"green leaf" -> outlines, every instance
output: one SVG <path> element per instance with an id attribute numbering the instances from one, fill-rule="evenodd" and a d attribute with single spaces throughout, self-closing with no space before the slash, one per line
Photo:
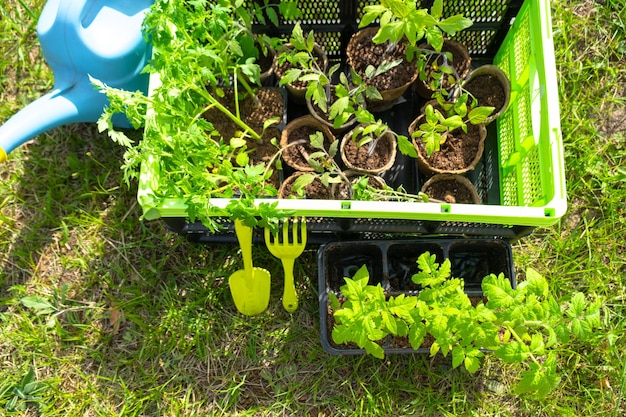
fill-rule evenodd
<path id="1" fill-rule="evenodd" d="M 384 359 L 384 351 L 382 347 L 376 343 L 375 342 L 369 341 L 370 342 L 366 343 L 364 347 L 367 353 L 379 359 Z"/>
<path id="2" fill-rule="evenodd" d="M 432 8 L 431 6 L 431 11 L 430 13 L 433 18 L 437 20 L 441 18 L 443 11 L 443 0 L 434 0 Z"/>
<path id="3" fill-rule="evenodd" d="M 266 13 L 268 18 L 273 25 L 277 27 L 278 25 L 279 27 L 279 21 L 278 16 L 275 10 L 271 7 L 268 7 L 264 9 Z"/>
<path id="4" fill-rule="evenodd" d="M 469 112 L 468 119 L 471 124 L 476 125 L 483 123 L 493 112 L 495 108 L 493 107 L 482 106 L 473 109 Z"/>
<path id="5" fill-rule="evenodd" d="M 245 152 L 239 152 L 236 156 L 235 161 L 238 166 L 243 167 L 249 164 L 249 157 L 247 153 Z"/>
<path id="6" fill-rule="evenodd" d="M 267 130 L 270 126 L 280 123 L 282 119 L 279 117 L 275 117 L 273 118 L 269 118 L 265 120 L 263 126 L 263 130 Z"/>
<path id="7" fill-rule="evenodd" d="M 409 341 L 413 349 L 419 349 L 423 343 L 427 330 L 423 323 L 421 321 L 417 321 L 412 325 L 410 326 L 409 335 Z"/>
<path id="8" fill-rule="evenodd" d="M 53 305 L 46 299 L 42 297 L 36 296 L 28 296 L 20 299 L 21 304 L 30 309 L 37 310 L 34 312 L 38 315 L 42 315 L 51 313 L 57 311 L 57 308 Z"/>
<path id="9" fill-rule="evenodd" d="M 517 288 L 526 288 L 528 294 L 534 294 L 539 297 L 543 298 L 547 297 L 549 292 L 549 288 L 547 280 L 540 274 L 535 270 L 531 268 L 527 268 L 526 273 L 526 280 L 519 284 Z"/>
<path id="10" fill-rule="evenodd" d="M 398 136 L 397 139 L 398 148 L 401 153 L 405 155 L 413 158 L 417 158 L 417 152 L 412 142 L 408 140 L 409 139 L 405 136 Z"/>
<path id="11" fill-rule="evenodd" d="M 533 393 L 539 398 L 543 398 L 555 389 L 560 382 L 560 377 L 557 376 L 556 371 L 556 357 L 554 353 L 551 353 L 545 361 L 543 365 L 532 363 L 529 364 L 529 369 L 522 372 L 522 377 L 514 390 L 516 394 Z"/>
<path id="12" fill-rule="evenodd" d="M 529 357 L 530 353 L 527 345 L 524 344 L 517 341 L 511 341 L 504 345 L 499 349 L 495 351 L 496 356 L 508 363 L 522 362 Z"/>
<path id="13" fill-rule="evenodd" d="M 333 141 L 329 147 L 328 154 L 331 158 L 334 158 L 338 151 L 340 141 L 336 140 L 334 141 Z"/>
<path id="14" fill-rule="evenodd" d="M 452 367 L 455 368 L 459 367 L 460 365 L 464 363 L 465 359 L 465 353 L 463 349 L 459 346 L 458 345 L 453 347 L 452 352 Z"/>
<path id="15" fill-rule="evenodd" d="M 319 131 L 309 136 L 311 146 L 314 148 L 323 150 L 324 148 L 324 137 L 322 133 L 323 132 L 319 132 Z"/>
<path id="16" fill-rule="evenodd" d="M 566 309 L 566 314 L 571 317 L 574 318 L 582 316 L 586 307 L 586 301 L 584 296 L 581 292 L 577 292 L 573 297 L 567 310 Z"/>
<path id="17" fill-rule="evenodd" d="M 472 374 L 476 372 L 480 369 L 481 364 L 481 360 L 483 353 L 478 350 L 473 351 L 466 354 L 464 362 L 464 365 L 468 372 Z"/>
<path id="18" fill-rule="evenodd" d="M 438 27 L 449 35 L 452 36 L 461 31 L 472 26 L 473 22 L 469 19 L 459 14 L 447 18 L 442 21 L 438 22 Z"/>
<path id="19" fill-rule="evenodd" d="M 295 181 L 293 187 L 294 191 L 303 190 L 306 186 L 310 184 L 315 180 L 316 176 L 315 174 L 307 173 L 306 173 L 299 176 L 298 177 Z"/>
<path id="20" fill-rule="evenodd" d="M 485 296 L 488 298 L 487 307 L 491 309 L 497 309 L 509 307 L 514 304 L 514 297 L 515 293 L 511 286 L 510 281 L 501 274 L 496 277 L 493 273 L 489 276 L 484 278 L 482 284 L 482 288 Z"/>
<path id="21" fill-rule="evenodd" d="M 436 27 L 432 27 L 426 29 L 425 35 L 427 42 L 431 45 L 434 50 L 438 52 L 442 49 L 444 42 L 444 38 L 442 32 Z"/>

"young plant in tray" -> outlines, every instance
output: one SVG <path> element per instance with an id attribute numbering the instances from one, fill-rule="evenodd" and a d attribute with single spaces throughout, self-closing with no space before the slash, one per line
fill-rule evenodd
<path id="1" fill-rule="evenodd" d="M 127 148 L 124 164 L 125 179 L 137 178 L 140 166 L 150 164 L 163 174 L 153 185 L 154 201 L 170 197 L 186 201 L 188 217 L 200 220 L 212 231 L 220 226 L 211 217 L 217 214 L 241 219 L 249 226 L 255 225 L 259 217 L 262 225 L 275 224 L 278 219 L 291 213 L 276 209 L 276 204 L 263 203 L 255 207 L 253 199 L 263 196 L 275 196 L 278 190 L 268 182 L 271 172 L 264 165 L 253 166 L 250 162 L 246 145 L 247 137 L 258 142 L 262 137 L 259 127 L 249 125 L 241 114 L 240 101 L 244 96 L 255 97 L 260 71 L 250 48 L 256 40 L 252 35 L 250 14 L 246 11 L 242 0 L 222 0 L 215 2 L 196 2 L 186 3 L 157 0 L 145 18 L 144 29 L 153 46 L 153 57 L 146 70 L 153 74 L 152 93 L 148 98 L 140 93 L 130 93 L 109 88 L 100 83 L 100 87 L 109 97 L 112 106 L 104 112 L 99 124 L 101 130 L 108 129 L 112 138 Z M 110 117 L 117 112 L 124 112 L 135 127 L 145 126 L 144 139 L 136 144 L 124 134 L 113 129 Z M 215 128 L 214 122 L 203 117 L 208 112 L 218 112 L 236 127 L 232 136 L 224 137 Z M 206 204 L 212 198 L 231 198 L 227 207 L 222 209 Z M 227 89 L 232 89 L 234 96 L 231 107 L 225 100 Z M 279 120 L 266 120 L 261 129 L 266 129 Z M 266 10 L 271 17 L 271 6 L 259 10 Z"/>
<path id="2" fill-rule="evenodd" d="M 417 259 L 420 271 L 411 279 L 422 288 L 416 295 L 388 297 L 380 285 L 368 285 L 369 273 L 365 265 L 351 278 L 347 278 L 339 296 L 329 292 L 329 299 L 334 315 L 333 341 L 338 344 L 355 343 L 367 353 L 379 358 L 384 358 L 384 350 L 380 343 L 388 336 L 407 338 L 413 349 L 421 348 L 428 339 L 431 356 L 439 353 L 452 356 L 452 367 L 463 366 L 471 373 L 478 371 L 486 351 L 492 351 L 493 355 L 507 363 L 522 363 L 525 369 L 515 388 L 515 393 L 532 393 L 544 397 L 561 381 L 556 371 L 557 350 L 575 337 L 583 341 L 590 336 L 593 330 L 600 327 L 600 302 L 592 302 L 579 292 L 559 300 L 551 293 L 546 279 L 530 268 L 527 272 L 526 280 L 513 289 L 509 280 L 502 275 L 485 277 L 482 283 L 483 293 L 487 301 L 473 304 L 465 293 L 462 278 L 450 278 L 451 266 L 449 259 L 438 265 L 435 256 L 426 252 Z"/>
<path id="3" fill-rule="evenodd" d="M 365 13 L 358 27 L 366 27 L 379 18 L 380 26 L 372 41 L 376 43 L 389 43 L 389 48 L 393 48 L 405 39 L 410 44 L 406 51 L 408 61 L 413 61 L 416 56 L 418 42 L 425 38 L 429 45 L 433 47 L 435 51 L 441 51 L 444 41 L 444 33 L 451 36 L 471 26 L 473 22 L 469 19 L 459 14 L 442 19 L 443 15 L 443 0 L 435 0 L 430 10 L 417 8 L 417 2 L 413 0 L 387 0 L 378 4 L 365 6 L 364 11 Z"/>
<path id="4" fill-rule="evenodd" d="M 397 139 L 400 135 L 390 129 L 388 125 L 380 120 L 376 120 L 373 114 L 365 110 L 357 116 L 358 125 L 345 135 L 340 148 L 342 160 L 347 167 L 358 171 L 373 174 L 379 174 L 391 168 L 395 162 L 397 143 Z"/>
<path id="5" fill-rule="evenodd" d="M 372 66 L 367 69 L 364 78 L 352 70 L 349 78 L 344 72 L 339 72 L 340 64 L 335 64 L 326 71 L 320 66 L 318 57 L 314 53 L 315 42 L 312 30 L 305 36 L 298 22 L 294 27 L 289 41 L 292 47 L 283 51 L 279 56 L 279 62 L 289 62 L 292 66 L 280 80 L 280 85 L 287 85 L 295 81 L 303 82 L 306 86 L 305 98 L 314 106 L 320 110 L 333 128 L 338 129 L 349 125 L 351 121 L 358 119 L 360 113 L 364 111 L 366 99 L 381 99 L 380 93 L 374 87 L 369 85 L 365 81 L 387 71 L 396 66 L 398 62 L 385 63 L 376 68 Z M 338 77 L 338 83 L 333 84 L 333 77 Z M 315 116 L 315 109 L 311 107 L 311 112 Z"/>
<path id="6" fill-rule="evenodd" d="M 310 144 L 316 151 L 310 154 L 307 159 L 309 164 L 313 169 L 313 172 L 308 172 L 299 176 L 291 189 L 303 197 L 305 187 L 318 178 L 325 187 L 329 187 L 333 184 L 338 184 L 342 183 L 350 185 L 350 181 L 335 161 L 334 158 L 337 154 L 339 142 L 334 140 L 327 151 L 324 145 L 324 136 L 320 131 L 310 136 Z"/>
<path id="7" fill-rule="evenodd" d="M 349 177 L 348 172 L 343 170 L 335 161 L 335 157 L 338 151 L 338 141 L 334 141 L 327 150 L 324 144 L 324 138 L 321 131 L 310 136 L 309 142 L 316 151 L 308 155 L 308 162 L 314 171 L 300 173 L 291 189 L 301 197 L 305 197 L 305 188 L 314 181 L 319 180 L 324 186 L 337 188 L 334 198 L 340 198 L 338 193 L 344 193 L 346 199 L 351 199 L 371 201 L 402 201 L 423 202 L 434 201 L 423 193 L 409 194 L 402 186 L 395 190 L 387 185 L 375 186 L 370 183 L 368 175 L 358 175 L 354 178 Z M 292 142 L 291 147 L 297 144 Z M 280 152 L 285 151 L 283 147 Z"/>
<path id="8" fill-rule="evenodd" d="M 466 133 L 468 132 L 467 124 L 478 125 L 482 124 L 493 111 L 493 107 L 480 106 L 471 108 L 467 104 L 467 100 L 470 98 L 468 94 L 464 94 L 453 103 L 438 100 L 436 109 L 431 102 L 425 106 L 422 123 L 415 125 L 411 135 L 413 139 L 421 139 L 424 143 L 426 152 L 428 157 L 440 150 L 440 146 L 444 144 L 447 138 L 454 130 L 459 129 Z"/>

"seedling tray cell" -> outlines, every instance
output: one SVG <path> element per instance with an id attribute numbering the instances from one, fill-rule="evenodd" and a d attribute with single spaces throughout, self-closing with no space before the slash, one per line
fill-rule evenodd
<path id="1" fill-rule="evenodd" d="M 487 0 L 466 2 L 445 1 L 444 9 L 449 16 L 461 12 L 475 21 L 474 26 L 456 36 L 467 45 L 475 65 L 494 63 L 506 73 L 512 84 L 512 96 L 508 110 L 495 122 L 489 125 L 485 152 L 477 168 L 466 175 L 477 188 L 482 201 L 481 205 L 461 204 L 320 200 L 280 200 L 279 207 L 292 210 L 308 218 L 308 228 L 311 242 L 355 238 L 363 239 L 405 235 L 431 235 L 496 236 L 513 239 L 526 235 L 536 227 L 548 226 L 557 222 L 566 211 L 566 195 L 556 73 L 551 27 L 550 6 L 547 0 Z M 168 175 L 159 171 L 158 157 L 142 166 L 138 195 L 138 199 L 146 219 L 162 218 L 171 229 L 199 242 L 236 241 L 229 218 L 216 219 L 226 227 L 217 234 L 211 233 L 201 224 L 189 222 L 185 200 L 175 198 L 155 199 L 160 181 Z M 367 1 L 353 1 L 319 2 L 302 1 L 299 5 L 304 14 L 302 22 L 304 30 L 315 30 L 318 42 L 325 48 L 331 61 L 344 62 L 344 48 L 351 34 L 358 29 L 359 17 Z M 377 115 L 390 123 L 392 128 L 400 134 L 407 134 L 407 127 L 424 102 L 409 90 L 392 109 Z M 393 186 L 404 185 L 408 191 L 417 192 L 426 179 L 419 174 L 414 160 L 400 156 L 392 169 L 382 176 Z M 258 27 L 258 31 L 273 31 L 287 36 L 295 22 L 282 22 L 277 28 Z M 304 111 L 302 107 L 288 102 L 288 120 L 296 117 Z M 229 200 L 214 198 L 205 204 L 223 208 Z M 276 200 L 258 199 L 267 202 Z"/>
<path id="2" fill-rule="evenodd" d="M 504 274 L 514 289 L 516 284 L 511 245 L 506 241 L 498 239 L 450 238 L 430 238 L 432 239 L 332 242 L 321 246 L 318 251 L 318 281 L 320 316 L 320 331 L 322 346 L 330 354 L 364 354 L 365 350 L 354 347 L 339 347 L 333 344 L 330 334 L 332 318 L 329 318 L 328 294 L 332 292 L 339 297 L 341 286 L 345 284 L 344 277 L 351 277 L 364 265 L 368 268 L 370 279 L 368 284 L 375 285 L 380 284 L 390 297 L 402 294 L 417 294 L 420 288 L 412 282 L 411 277 L 419 271 L 416 261 L 421 254 L 427 252 L 435 256 L 440 264 L 446 259 L 450 259 L 452 271 L 450 276 L 464 279 L 465 291 L 469 297 L 482 298 L 481 282 L 484 277 L 490 274 Z M 401 353 L 429 353 L 429 348 L 414 349 L 393 347 L 390 340 L 382 345 L 386 354 Z"/>

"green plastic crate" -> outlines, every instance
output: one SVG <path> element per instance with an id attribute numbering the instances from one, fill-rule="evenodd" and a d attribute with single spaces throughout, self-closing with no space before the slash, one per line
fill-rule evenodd
<path id="1" fill-rule="evenodd" d="M 473 2 L 448 1 L 445 9 L 451 14 L 462 13 L 476 21 L 471 30 L 460 33 L 458 37 L 467 44 L 475 62 L 482 63 L 492 62 L 504 70 L 513 84 L 509 109 L 498 119 L 497 129 L 491 128 L 494 139 L 492 149 L 486 149 L 482 168 L 467 176 L 478 186 L 487 203 L 482 205 L 324 200 L 280 200 L 279 207 L 294 210 L 300 215 L 309 217 L 309 231 L 333 232 L 340 231 L 379 233 L 455 234 L 515 237 L 528 233 L 531 228 L 555 224 L 567 209 L 562 140 L 560 128 L 558 94 L 549 5 L 548 0 L 527 0 L 520 4 L 514 1 L 485 0 Z M 166 199 L 157 203 L 152 192 L 163 173 L 158 172 L 158 160 L 141 167 L 138 199 L 146 219 L 162 218 L 178 232 L 201 235 L 207 231 L 201 225 L 186 223 L 187 212 L 184 200 Z M 339 11 L 325 26 L 310 17 L 316 6 L 305 1 L 302 8 L 312 8 L 305 16 L 304 29 L 320 29 L 318 41 L 328 45 L 331 59 L 340 50 L 335 46 L 345 38 L 346 13 L 359 13 L 367 2 L 360 2 L 346 11 L 341 1 L 336 2 Z M 222 208 L 228 204 L 227 199 L 212 199 L 206 203 Z M 352 28 L 357 23 L 352 15 Z M 227 225 L 230 219 L 222 219 Z"/>

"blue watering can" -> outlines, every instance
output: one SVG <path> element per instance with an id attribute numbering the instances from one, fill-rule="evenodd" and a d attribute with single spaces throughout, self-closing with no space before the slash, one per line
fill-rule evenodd
<path id="1" fill-rule="evenodd" d="M 46 3 L 38 21 L 37 32 L 44 57 L 51 68 L 54 76 L 54 90 L 30 104 L 16 114 L 0 127 L 0 162 L 6 160 L 7 154 L 20 145 L 39 134 L 55 127 L 72 123 L 97 121 L 108 101 L 105 95 L 95 90 L 90 81 L 89 76 L 100 80 L 109 86 L 130 91 L 147 91 L 148 75 L 140 73 L 149 58 L 150 46 L 145 41 L 141 30 L 144 17 L 154 0 L 51 0 Z M 128 121 L 122 116 L 113 121 L 117 127 L 130 127 Z"/>

